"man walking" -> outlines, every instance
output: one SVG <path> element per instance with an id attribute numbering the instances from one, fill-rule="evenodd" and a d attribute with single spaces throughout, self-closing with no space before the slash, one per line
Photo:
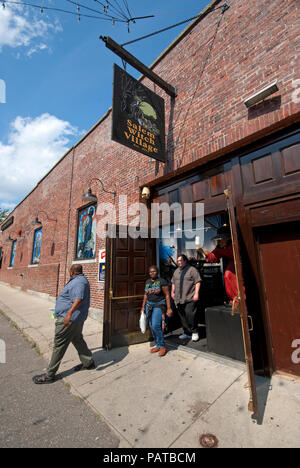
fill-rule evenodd
<path id="1" fill-rule="evenodd" d="M 72 265 L 70 272 L 71 278 L 57 299 L 54 315 L 56 319 L 55 330 L 54 347 L 50 363 L 45 374 L 34 376 L 33 381 L 37 384 L 47 384 L 55 381 L 55 375 L 66 351 L 71 342 L 75 346 L 82 364 L 74 368 L 75 371 L 83 369 L 93 369 L 96 367 L 92 357 L 92 354 L 82 336 L 82 331 L 84 323 L 87 318 L 90 304 L 90 289 L 89 282 L 83 274 L 81 265 Z"/>
<path id="2" fill-rule="evenodd" d="M 172 288 L 171 295 L 177 307 L 183 329 L 183 333 L 178 337 L 183 340 L 191 338 L 192 335 L 192 341 L 198 341 L 199 339 L 197 319 L 197 302 L 199 299 L 199 294 L 201 282 L 201 278 L 197 269 L 189 264 L 186 255 L 180 255 L 177 259 L 178 268 L 175 271 L 172 278 Z"/>

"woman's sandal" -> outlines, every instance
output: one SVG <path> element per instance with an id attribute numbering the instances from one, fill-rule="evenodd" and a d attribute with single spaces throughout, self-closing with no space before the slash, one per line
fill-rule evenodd
<path id="1" fill-rule="evenodd" d="M 42 375 L 37 375 L 32 378 L 33 382 L 36 384 L 49 384 L 54 382 L 55 380 L 55 378 L 54 377 L 50 377 L 46 374 L 40 374 Z"/>

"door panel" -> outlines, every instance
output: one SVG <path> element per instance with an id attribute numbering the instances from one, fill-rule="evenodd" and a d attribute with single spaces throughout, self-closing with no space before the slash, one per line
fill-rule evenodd
<path id="1" fill-rule="evenodd" d="M 124 233 L 124 227 L 117 227 L 117 239 L 107 239 L 106 254 L 107 261 L 106 276 L 104 319 L 103 346 L 107 348 L 119 346 L 123 346 L 147 341 L 151 338 L 151 334 L 149 330 L 144 334 L 140 333 L 139 324 L 140 311 L 143 299 L 145 282 L 148 278 L 148 272 L 149 266 L 155 263 L 156 253 L 156 244 L 155 239 L 147 239 L 139 238 L 135 239 L 118 237 L 119 233 Z"/>
<path id="2" fill-rule="evenodd" d="M 300 340 L 300 289 L 299 285 L 300 271 L 300 223 L 285 223 L 287 224 L 273 226 L 269 228 L 264 228 L 258 235 L 260 258 L 271 331 L 275 364 L 275 369 L 300 376 L 300 364 L 293 361 L 292 355 L 295 350 L 292 346 L 295 340 Z"/>
<path id="3" fill-rule="evenodd" d="M 232 241 L 233 250 L 235 267 L 238 293 L 237 301 L 240 314 L 242 330 L 244 345 L 246 365 L 247 366 L 249 393 L 250 391 L 250 398 L 248 406 L 248 410 L 252 412 L 257 419 L 258 417 L 258 405 L 256 384 L 255 380 L 253 359 L 251 345 L 249 322 L 249 318 L 251 321 L 251 331 L 253 330 L 252 321 L 252 317 L 248 315 L 247 307 L 245 298 L 243 274 L 239 243 L 237 232 L 235 211 L 232 198 L 231 189 L 229 188 L 224 191 L 225 193 L 228 211 Z"/>

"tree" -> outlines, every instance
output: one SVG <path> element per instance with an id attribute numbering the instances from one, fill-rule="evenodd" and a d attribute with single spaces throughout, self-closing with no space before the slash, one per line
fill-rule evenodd
<path id="1" fill-rule="evenodd" d="M 0 222 L 1 224 L 3 220 L 4 222 L 4 219 L 8 216 L 9 212 L 9 210 L 8 209 L 4 209 L 0 208 Z"/>

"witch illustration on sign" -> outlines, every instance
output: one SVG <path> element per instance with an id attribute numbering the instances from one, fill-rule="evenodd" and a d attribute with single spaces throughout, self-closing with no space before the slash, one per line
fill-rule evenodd
<path id="1" fill-rule="evenodd" d="M 129 76 L 124 75 L 122 82 L 122 90 L 121 111 L 125 111 L 128 113 L 128 117 L 138 121 L 139 124 L 149 131 L 156 135 L 156 136 L 160 134 L 159 128 L 156 124 L 157 118 L 157 113 L 153 106 L 148 102 L 149 100 L 143 88 L 139 83 L 135 83 L 135 81 Z"/>

